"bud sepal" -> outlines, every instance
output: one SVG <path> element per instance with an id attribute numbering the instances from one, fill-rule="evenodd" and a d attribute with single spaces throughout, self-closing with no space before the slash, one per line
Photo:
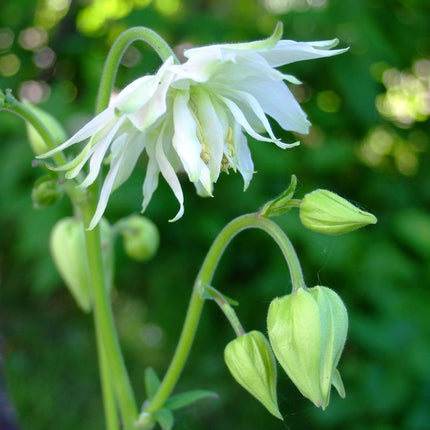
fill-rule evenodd
<path id="1" fill-rule="evenodd" d="M 340 196 L 330 191 L 321 189 L 318 189 L 305 195 L 300 205 L 300 219 L 303 225 L 311 230 L 330 235 L 337 235 L 347 233 L 369 224 L 374 224 L 378 221 L 374 215 L 358 208 Z"/>
<path id="2" fill-rule="evenodd" d="M 252 331 L 238 337 L 226 345 L 224 353 L 224 357 L 226 364 L 235 380 L 252 395 L 263 404 L 272 415 L 282 420 L 282 416 L 279 411 L 277 402 L 276 385 L 277 374 L 276 369 L 276 363 L 268 341 L 264 335 L 258 331 Z"/>
<path id="3" fill-rule="evenodd" d="M 336 368 L 338 364 L 346 339 L 348 323 L 347 311 L 340 297 L 331 289 L 320 285 L 310 289 L 300 288 L 289 295 L 274 299 L 270 305 L 268 315 L 268 328 L 270 343 L 277 359 L 287 374 L 302 394 L 317 406 L 325 409 L 329 403 L 331 384 L 337 389 L 341 397 L 346 396 L 340 375 Z"/>
<path id="4" fill-rule="evenodd" d="M 90 273 L 86 254 L 84 226 L 81 220 L 71 217 L 66 217 L 57 222 L 51 231 L 50 240 L 50 250 L 56 267 L 61 277 L 80 308 L 85 312 L 89 312 L 92 308 L 92 294 Z M 111 227 L 108 222 L 102 218 L 100 225 L 101 244 L 106 286 L 109 290 L 112 286 L 113 280 L 114 259 L 113 238 Z"/>

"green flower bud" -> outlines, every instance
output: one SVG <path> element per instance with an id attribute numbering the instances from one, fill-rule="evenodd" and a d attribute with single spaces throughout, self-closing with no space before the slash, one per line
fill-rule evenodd
<path id="1" fill-rule="evenodd" d="M 43 110 L 33 105 L 28 102 L 23 102 L 39 119 L 47 127 L 57 143 L 59 144 L 67 140 L 67 136 L 65 131 L 56 118 L 49 114 Z M 34 127 L 30 123 L 26 122 L 26 126 L 27 134 L 29 141 L 31 147 L 35 155 L 41 155 L 49 150 L 45 142 Z"/>
<path id="2" fill-rule="evenodd" d="M 50 240 L 50 248 L 53 259 L 57 269 L 67 287 L 81 309 L 86 312 L 90 311 L 92 307 L 92 298 L 90 274 L 86 255 L 84 227 L 82 221 L 69 217 L 58 221 L 51 231 Z M 109 289 L 112 287 L 113 279 L 114 254 L 111 228 L 106 220 L 102 219 L 100 225 L 100 230 L 102 245 L 102 254 L 106 279 L 106 284 Z"/>
<path id="3" fill-rule="evenodd" d="M 268 341 L 262 333 L 257 331 L 253 331 L 238 337 L 229 343 L 224 350 L 224 359 L 231 373 L 237 382 L 266 407 L 271 414 L 280 419 L 283 419 L 279 411 L 277 403 L 276 386 L 276 363 Z"/>
<path id="4" fill-rule="evenodd" d="M 62 188 L 59 184 L 57 178 L 49 175 L 45 175 L 37 179 L 33 188 L 32 193 L 32 197 L 33 205 L 36 209 L 48 206 L 55 205 L 62 196 L 63 192 Z"/>
<path id="5" fill-rule="evenodd" d="M 304 226 L 315 231 L 331 235 L 343 234 L 354 230 L 369 224 L 375 224 L 377 221 L 376 217 L 370 213 L 361 210 L 356 207 L 343 198 L 336 194 L 327 190 L 318 189 L 308 194 L 304 197 L 300 206 L 300 219 Z"/>
<path id="6" fill-rule="evenodd" d="M 118 222 L 118 228 L 123 238 L 123 244 L 126 254 L 131 258 L 138 261 L 144 261 L 148 260 L 154 256 L 158 249 L 159 243 L 159 233 L 155 224 L 147 218 L 139 215 L 133 215 Z"/>
<path id="7" fill-rule="evenodd" d="M 277 359 L 287 374 L 302 394 L 316 405 L 325 409 L 329 403 L 331 384 L 335 387 L 342 398 L 346 396 L 339 372 L 336 368 L 346 340 L 348 321 L 346 308 L 338 295 L 327 287 L 319 286 L 310 289 L 301 288 L 287 296 L 274 299 L 270 305 L 268 315 L 268 328 L 270 343 Z"/>

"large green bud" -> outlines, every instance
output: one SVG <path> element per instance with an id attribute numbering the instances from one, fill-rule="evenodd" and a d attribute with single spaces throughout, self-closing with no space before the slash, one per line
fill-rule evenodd
<path id="1" fill-rule="evenodd" d="M 347 233 L 369 224 L 374 224 L 378 221 L 375 216 L 358 208 L 350 203 L 345 199 L 330 191 L 321 189 L 318 189 L 304 196 L 300 206 L 300 218 L 303 225 L 312 230 L 326 234 L 335 235 Z"/>
<path id="2" fill-rule="evenodd" d="M 53 259 L 57 269 L 64 282 L 78 305 L 83 311 L 88 312 L 92 309 L 92 294 L 90 273 L 87 258 L 85 243 L 85 235 L 83 222 L 75 218 L 69 217 L 59 220 L 51 231 L 50 240 L 50 248 Z M 112 288 L 114 261 L 113 238 L 110 225 L 104 218 L 100 223 L 101 244 L 106 284 L 108 289 Z"/>
<path id="3" fill-rule="evenodd" d="M 320 286 L 309 289 L 301 288 L 287 296 L 274 299 L 270 305 L 268 315 L 268 328 L 270 343 L 277 359 L 287 374 L 302 394 L 316 405 L 325 409 L 329 403 L 331 384 L 336 388 L 341 397 L 346 396 L 343 385 L 337 366 L 346 340 L 348 321 L 346 308 L 338 295 L 329 288 Z"/>
<path id="4" fill-rule="evenodd" d="M 238 383 L 265 406 L 271 414 L 280 419 L 283 419 L 279 411 L 277 403 L 276 386 L 276 363 L 268 341 L 262 333 L 257 331 L 252 331 L 238 337 L 226 345 L 224 353 L 224 359 L 232 375 Z"/>

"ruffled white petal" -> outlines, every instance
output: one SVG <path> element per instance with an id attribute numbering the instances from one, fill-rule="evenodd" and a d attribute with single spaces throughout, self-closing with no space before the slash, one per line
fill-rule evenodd
<path id="1" fill-rule="evenodd" d="M 173 108 L 174 133 L 172 142 L 175 149 L 191 182 L 199 181 L 201 169 L 201 161 L 200 156 L 202 149 L 201 144 L 197 136 L 197 126 L 188 105 L 189 97 L 189 93 L 180 90 L 175 97 Z"/>
<path id="2" fill-rule="evenodd" d="M 333 56 L 338 55 L 348 50 L 349 49 L 328 50 L 338 43 L 337 38 L 332 40 L 317 42 L 298 42 L 290 40 L 280 40 L 272 50 L 260 53 L 265 58 L 272 67 L 277 67 L 299 61 Z"/>
<path id="3" fill-rule="evenodd" d="M 39 156 L 36 158 L 47 158 L 65 149 L 90 137 L 95 135 L 105 127 L 110 125 L 109 124 L 113 125 L 112 121 L 116 116 L 113 108 L 107 108 L 95 117 L 89 122 L 67 141 L 60 145 L 58 147 Z"/>
<path id="4" fill-rule="evenodd" d="M 172 190 L 174 194 L 180 205 L 179 211 L 174 218 L 168 221 L 174 222 L 179 219 L 183 215 L 184 211 L 184 199 L 182 189 L 180 183 L 178 179 L 175 171 L 171 165 L 165 154 L 163 145 L 164 133 L 164 127 L 166 127 L 165 124 L 156 143 L 155 152 L 155 156 L 161 173 Z"/>

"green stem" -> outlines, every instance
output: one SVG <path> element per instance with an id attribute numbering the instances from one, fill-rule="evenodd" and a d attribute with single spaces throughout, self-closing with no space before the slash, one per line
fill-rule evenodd
<path id="1" fill-rule="evenodd" d="M 201 297 L 200 292 L 201 285 L 210 285 L 218 263 L 225 249 L 229 243 L 237 234 L 246 229 L 253 228 L 262 229 L 272 237 L 281 249 L 289 267 L 294 291 L 305 285 L 300 263 L 293 247 L 288 238 L 279 226 L 269 219 L 260 217 L 256 214 L 249 214 L 237 218 L 230 222 L 220 233 L 212 245 L 205 259 L 195 282 L 186 317 L 177 347 L 167 372 L 157 392 L 144 412 L 153 413 L 162 407 L 175 386 L 184 366 L 194 338 L 204 301 Z"/>
<path id="2" fill-rule="evenodd" d="M 111 393 L 108 387 L 113 384 L 125 430 L 132 430 L 137 416 L 137 408 L 129 378 L 123 359 L 119 344 L 109 299 L 105 283 L 100 241 L 100 229 L 97 225 L 92 231 L 85 231 L 88 260 L 93 288 L 95 321 L 97 341 L 100 346 L 99 351 L 101 365 L 109 369 L 112 377 L 105 371 L 101 371 L 103 393 L 105 398 L 103 403 L 109 409 L 105 412 L 109 429 L 114 427 L 116 416 L 111 409 L 115 406 L 110 399 Z M 96 104 L 95 113 L 98 114 L 108 107 L 119 64 L 125 51 L 130 44 L 137 40 L 142 40 L 151 45 L 160 56 L 163 61 L 172 56 L 177 60 L 173 52 L 166 42 L 156 33 L 144 27 L 136 27 L 123 32 L 113 44 L 106 60 L 101 79 Z M 88 226 L 94 215 L 100 179 L 88 188 L 89 199 L 80 206 L 83 214 L 84 225 Z"/>
<path id="3" fill-rule="evenodd" d="M 135 399 L 126 368 L 124 363 L 116 333 L 115 325 L 105 281 L 102 256 L 100 234 L 100 229 L 97 225 L 93 230 L 86 230 L 85 235 L 88 263 L 90 271 L 93 294 L 97 342 L 102 346 L 99 353 L 103 356 L 99 359 L 104 360 L 103 355 L 106 354 L 105 356 L 121 414 L 125 430 L 133 430 L 135 421 L 138 415 Z M 81 206 L 84 225 L 88 225 L 92 218 L 94 211 L 94 205 L 88 204 Z M 112 411 L 107 411 L 106 415 L 110 420 L 114 416 Z M 110 401 L 105 400 L 105 404 L 114 407 Z M 110 383 L 110 377 L 108 381 L 102 382 L 102 386 Z M 103 371 L 102 378 L 107 375 Z M 108 424 L 108 427 L 113 426 L 113 424 Z"/>
<path id="4" fill-rule="evenodd" d="M 236 313 L 232 306 L 230 304 L 220 292 L 214 288 L 206 284 L 205 289 L 220 308 L 231 325 L 235 333 L 238 337 L 245 334 L 245 330 L 244 330 Z"/>
<path id="5" fill-rule="evenodd" d="M 98 332 L 97 335 L 97 341 L 100 376 L 102 388 L 105 419 L 107 426 L 107 430 L 119 430 L 119 424 L 118 413 L 115 395 L 113 383 L 110 372 L 109 363 L 106 351 L 102 341 L 102 334 L 96 320 L 95 325 Z"/>
<path id="6" fill-rule="evenodd" d="M 144 27 L 134 27 L 125 31 L 120 35 L 112 46 L 109 53 L 103 70 L 96 103 L 96 114 L 100 113 L 109 105 L 109 101 L 114 83 L 116 78 L 117 70 L 123 55 L 129 45 L 138 40 L 148 43 L 157 53 L 163 61 L 172 56 L 175 62 L 180 63 L 170 47 L 156 32 Z"/>

